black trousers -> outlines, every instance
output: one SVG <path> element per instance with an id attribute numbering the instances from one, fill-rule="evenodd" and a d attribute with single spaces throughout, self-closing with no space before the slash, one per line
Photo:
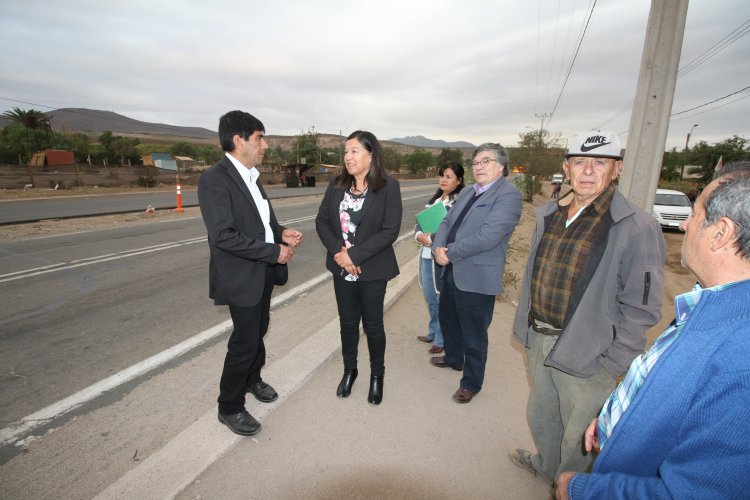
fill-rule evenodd
<path id="1" fill-rule="evenodd" d="M 246 388 L 260 381 L 261 377 L 260 373 L 265 361 L 265 352 L 264 337 L 268 329 L 270 320 L 270 303 L 274 284 L 273 273 L 267 270 L 261 301 L 257 305 L 250 307 L 228 306 L 233 323 L 233 330 L 228 342 L 228 347 L 220 382 L 220 394 L 218 400 L 219 412 L 227 414 L 236 414 L 244 409 Z"/>
<path id="2" fill-rule="evenodd" d="M 370 359 L 371 375 L 382 376 L 384 373 L 384 360 L 386 341 L 384 326 L 384 300 L 387 282 L 383 280 L 350 282 L 339 276 L 334 275 L 334 288 L 340 321 L 340 330 L 344 368 L 350 370 L 357 368 L 357 361 L 359 337 L 359 325 L 361 320 L 367 340 Z"/>

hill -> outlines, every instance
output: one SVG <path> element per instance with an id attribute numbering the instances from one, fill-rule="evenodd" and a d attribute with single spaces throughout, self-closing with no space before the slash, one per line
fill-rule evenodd
<path id="1" fill-rule="evenodd" d="M 391 142 L 396 142 L 407 145 L 423 148 L 456 148 L 460 149 L 475 148 L 476 146 L 468 142 L 464 141 L 447 142 L 442 140 L 438 140 L 430 139 L 420 135 L 415 136 L 408 136 L 404 138 L 398 138 L 390 139 Z"/>
<path id="2" fill-rule="evenodd" d="M 217 132 L 199 127 L 186 127 L 157 123 L 150 123 L 137 120 L 109 111 L 94 110 L 79 108 L 62 108 L 44 114 L 50 117 L 55 131 L 64 132 L 87 132 L 102 133 L 109 130 L 114 134 L 143 135 L 148 136 L 173 136 L 188 139 L 207 139 L 216 140 Z"/>
<path id="3" fill-rule="evenodd" d="M 109 111 L 95 110 L 83 108 L 63 108 L 45 113 L 51 120 L 53 128 L 56 132 L 76 133 L 84 133 L 97 136 L 108 130 L 116 135 L 138 138 L 145 142 L 166 143 L 182 141 L 196 143 L 218 145 L 217 132 L 202 127 L 188 127 L 140 121 Z M 462 149 L 475 148 L 473 144 L 463 141 L 451 142 L 429 139 L 420 135 L 382 141 L 382 145 L 392 147 L 403 154 L 412 152 L 416 148 L 426 149 L 435 154 L 439 154 L 440 149 L 449 147 Z M 280 146 L 285 149 L 294 149 L 297 136 L 281 136 L 268 134 L 267 138 L 271 147 Z M 345 138 L 332 134 L 319 134 L 320 144 L 325 147 L 339 148 Z M 9 119 L 0 115 L 0 129 L 11 123 Z"/>

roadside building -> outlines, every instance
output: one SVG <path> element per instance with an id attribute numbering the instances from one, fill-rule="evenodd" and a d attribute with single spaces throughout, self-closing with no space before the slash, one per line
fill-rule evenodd
<path id="1" fill-rule="evenodd" d="M 177 161 L 173 156 L 167 153 L 148 153 L 142 157 L 142 159 L 144 166 L 151 166 L 166 170 L 177 171 Z"/>
<path id="2" fill-rule="evenodd" d="M 46 150 L 40 152 L 34 153 L 30 161 L 30 166 L 35 167 L 61 166 L 74 165 L 75 161 L 74 153 L 72 151 L 64 150 Z"/>

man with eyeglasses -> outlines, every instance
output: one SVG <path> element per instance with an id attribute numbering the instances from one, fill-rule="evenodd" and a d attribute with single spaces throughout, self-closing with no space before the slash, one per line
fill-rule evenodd
<path id="1" fill-rule="evenodd" d="M 504 178 L 508 173 L 509 157 L 504 147 L 495 143 L 484 143 L 474 150 L 471 163 L 476 184 L 461 191 L 457 200 L 442 222 L 434 237 L 433 252 L 436 264 L 443 266 L 438 275 L 440 282 L 439 319 L 444 338 L 444 356 L 432 357 L 430 363 L 441 368 L 450 367 L 463 373 L 458 390 L 452 395 L 455 401 L 462 404 L 469 403 L 482 387 L 487 357 L 488 339 L 487 329 L 492 319 L 496 295 L 501 293 L 507 249 L 510 237 L 519 221 L 522 208 L 522 194 Z"/>
<path id="2" fill-rule="evenodd" d="M 658 222 L 616 190 L 615 181 L 622 167 L 620 140 L 614 132 L 589 132 L 579 135 L 570 145 L 562 166 L 573 190 L 560 199 L 547 203 L 536 210 L 536 223 L 513 329 L 515 338 L 524 345 L 531 384 L 527 415 L 537 454 L 521 449 L 510 450 L 509 457 L 514 464 L 543 478 L 552 485 L 561 471 L 587 471 L 593 462 L 593 457 L 583 451 L 582 441 L 585 429 L 615 386 L 615 379 L 624 373 L 634 358 L 644 351 L 647 329 L 659 322 L 664 285 L 665 242 Z"/>

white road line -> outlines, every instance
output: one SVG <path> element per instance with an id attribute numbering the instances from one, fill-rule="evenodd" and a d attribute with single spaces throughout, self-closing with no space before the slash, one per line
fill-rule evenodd
<path id="1" fill-rule="evenodd" d="M 129 250 L 121 252 L 54 264 L 47 266 L 1 275 L 0 276 L 0 283 L 12 281 L 58 271 L 91 265 L 113 260 L 121 259 L 144 254 L 178 247 L 201 242 L 206 240 L 206 236 L 179 241 L 161 244 L 150 247 Z"/>
<path id="2" fill-rule="evenodd" d="M 103 394 L 160 366 L 218 336 L 232 327 L 232 321 L 228 320 L 204 331 L 180 343 L 98 382 L 70 396 L 21 419 L 16 424 L 0 430 L 0 446 L 14 443 L 19 440 L 21 436 L 77 408 Z M 292 298 L 300 295 L 330 278 L 332 274 L 327 271 L 273 298 L 271 304 L 272 309 Z M 399 237 L 395 244 L 412 237 L 412 232 L 407 232 Z"/>
<path id="3" fill-rule="evenodd" d="M 66 262 L 62 262 L 34 268 L 0 275 L 0 283 L 22 279 L 58 271 L 114 260 L 130 257 L 134 256 L 178 247 L 204 241 L 207 240 L 205 236 L 173 242 L 163 243 L 157 245 L 97 256 Z M 282 221 L 283 225 L 315 219 L 313 215 L 300 218 Z"/>

